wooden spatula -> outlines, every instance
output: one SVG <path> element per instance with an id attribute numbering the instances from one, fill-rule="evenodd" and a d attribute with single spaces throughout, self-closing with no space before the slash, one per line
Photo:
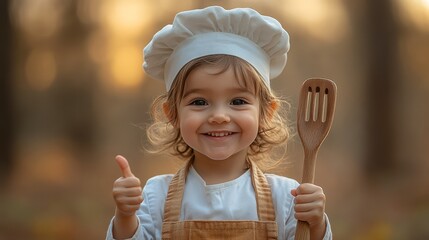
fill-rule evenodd
<path id="1" fill-rule="evenodd" d="M 336 85 L 333 81 L 326 79 L 320 79 L 312 78 L 306 80 L 303 84 L 301 89 L 298 108 L 297 119 L 298 132 L 304 149 L 304 161 L 302 183 L 314 183 L 315 169 L 317 153 L 320 146 L 326 137 L 331 127 L 334 115 L 336 100 L 337 89 Z M 295 236 L 295 240 L 306 240 L 310 239 L 310 230 L 307 222 L 298 221 Z"/>

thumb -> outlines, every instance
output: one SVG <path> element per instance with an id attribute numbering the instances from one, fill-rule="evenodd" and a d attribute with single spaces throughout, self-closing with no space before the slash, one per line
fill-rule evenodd
<path id="1" fill-rule="evenodd" d="M 126 158 L 120 155 L 117 155 L 115 158 L 116 161 L 118 165 L 121 170 L 123 177 L 127 178 L 128 177 L 134 177 L 133 173 L 131 171 L 130 167 Z"/>
<path id="2" fill-rule="evenodd" d="M 291 192 L 291 193 L 295 198 L 298 194 L 298 190 L 296 189 L 292 189 Z"/>

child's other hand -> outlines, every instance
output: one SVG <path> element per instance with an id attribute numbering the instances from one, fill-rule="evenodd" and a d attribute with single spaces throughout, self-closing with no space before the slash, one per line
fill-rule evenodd
<path id="1" fill-rule="evenodd" d="M 315 229 L 319 228 L 325 230 L 325 220 L 324 215 L 326 198 L 323 192 L 322 188 L 316 185 L 307 183 L 303 183 L 296 189 L 292 189 L 291 193 L 295 198 L 294 202 L 295 204 L 295 218 L 301 221 L 309 222 L 310 229 Z"/>
<path id="2" fill-rule="evenodd" d="M 141 183 L 139 179 L 133 175 L 127 160 L 122 156 L 118 155 L 115 159 L 122 173 L 122 177 L 118 178 L 114 183 L 113 188 L 113 197 L 116 203 L 117 208 L 116 215 L 118 217 L 122 217 L 133 216 L 138 209 L 143 200 L 142 196 L 142 192 Z"/>

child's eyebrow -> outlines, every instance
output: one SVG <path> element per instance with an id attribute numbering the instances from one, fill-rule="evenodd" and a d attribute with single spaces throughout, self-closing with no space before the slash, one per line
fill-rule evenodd
<path id="1" fill-rule="evenodd" d="M 182 98 L 184 98 L 191 94 L 196 93 L 204 92 L 204 89 L 198 88 L 194 88 L 189 90 L 184 91 Z"/>

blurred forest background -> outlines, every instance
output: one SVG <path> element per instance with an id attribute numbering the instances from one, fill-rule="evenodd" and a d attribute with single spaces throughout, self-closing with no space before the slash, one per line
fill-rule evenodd
<path id="1" fill-rule="evenodd" d="M 171 0 L 0 0 L 0 187 L 0 239 L 103 239 L 110 220 L 114 213 L 114 204 L 111 193 L 113 181 L 121 175 L 114 159 L 115 154 L 122 154 L 128 158 L 134 172 L 143 182 L 157 174 L 174 172 L 181 164 L 167 155 L 155 156 L 147 154 L 142 148 L 146 143 L 143 127 L 149 122 L 149 108 L 151 101 L 165 90 L 163 83 L 149 78 L 142 70 L 142 49 L 160 28 L 171 22 L 178 11 L 220 4 L 224 8 L 251 7 L 280 21 L 291 37 L 291 48 L 285 72 L 272 83 L 274 90 L 288 98 L 292 106 L 289 118 L 294 122 L 299 88 L 302 82 L 309 77 L 328 77 L 337 83 L 339 93 L 333 129 L 319 151 L 316 182 L 323 187 L 327 197 L 327 209 L 336 239 L 368 240 L 401 239 L 429 239 L 429 61 L 429 0 L 325 0 L 228 0 L 183 0 L 179 2 Z M 300 180 L 303 154 L 297 134 L 288 147 L 288 168 L 278 170 L 283 174 Z"/>

